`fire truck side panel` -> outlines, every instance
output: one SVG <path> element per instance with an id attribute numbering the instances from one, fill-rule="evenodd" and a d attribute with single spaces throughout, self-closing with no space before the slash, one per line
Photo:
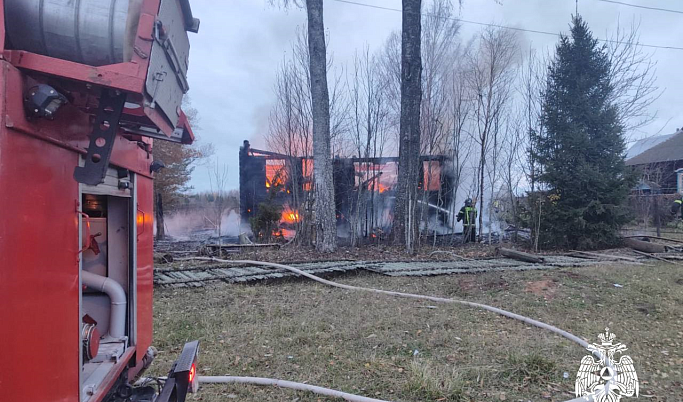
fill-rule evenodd
<path id="1" fill-rule="evenodd" d="M 0 366 L 0 401 L 65 402 L 79 402 L 79 385 L 81 338 L 79 263 L 79 186 L 73 177 L 74 167 L 79 165 L 79 157 L 85 154 L 92 125 L 87 116 L 72 105 L 64 105 L 55 121 L 26 119 L 22 98 L 25 76 L 7 62 L 0 61 L 0 294 L 4 300 L 0 312 L 0 339 L 4 364 Z M 135 171 L 137 238 L 136 290 L 135 301 L 134 343 L 135 359 L 129 363 L 131 378 L 142 368 L 142 360 L 152 341 L 153 265 L 153 181 L 150 175 L 151 154 L 147 146 L 153 140 L 141 138 L 137 141 L 130 141 L 118 135 L 110 164 Z M 96 400 L 109 390 L 103 385 L 92 398 Z"/>
<path id="2" fill-rule="evenodd" d="M 2 67 L 0 74 L 1 113 L 0 118 L 0 293 L 2 300 L 0 311 L 0 340 L 3 362 L 0 366 L 0 399 L 4 401 L 67 402 L 79 401 L 79 358 L 80 342 L 78 241 L 79 237 L 79 219 L 77 213 L 78 185 L 72 177 L 74 166 L 78 165 L 78 153 L 55 146 L 46 146 L 47 142 L 23 134 L 8 128 L 6 95 L 7 69 Z"/>
<path id="3" fill-rule="evenodd" d="M 145 352 L 152 342 L 152 336 L 153 330 L 152 326 L 153 290 L 153 180 L 139 175 L 136 182 L 138 207 L 137 216 L 137 346 L 137 363 L 141 362 Z"/>

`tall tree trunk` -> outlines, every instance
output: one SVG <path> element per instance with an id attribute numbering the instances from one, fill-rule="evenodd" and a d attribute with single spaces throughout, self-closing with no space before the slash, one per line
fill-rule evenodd
<path id="1" fill-rule="evenodd" d="M 333 181 L 333 168 L 331 156 L 329 97 L 327 81 L 327 66 L 325 36 L 323 17 L 323 0 L 306 0 L 308 23 L 309 66 L 311 84 L 311 92 L 313 135 L 314 176 L 315 188 L 315 196 L 314 205 L 316 229 L 316 249 L 320 252 L 332 252 L 336 250 L 336 228 L 334 190 Z"/>
<path id="2" fill-rule="evenodd" d="M 419 222 L 415 219 L 416 205 L 418 194 L 417 190 L 420 167 L 420 112 L 422 95 L 421 82 L 422 63 L 421 56 L 421 0 L 403 0 L 402 15 L 402 45 L 401 68 L 401 103 L 399 159 L 397 187 L 393 221 L 393 234 L 395 244 L 404 244 L 408 253 L 413 253 L 416 239 L 419 229 Z"/>
<path id="3" fill-rule="evenodd" d="M 482 233 L 483 225 L 484 203 L 485 179 L 486 155 L 485 140 L 483 140 L 481 146 L 480 161 L 479 184 L 479 204 L 478 219 L 479 237 L 483 240 Z"/>
<path id="4" fill-rule="evenodd" d="M 164 221 L 163 202 L 161 193 L 157 193 L 156 200 L 156 211 L 155 209 L 156 217 L 156 230 L 157 228 L 156 240 L 163 240 L 165 237 L 165 226 Z"/>

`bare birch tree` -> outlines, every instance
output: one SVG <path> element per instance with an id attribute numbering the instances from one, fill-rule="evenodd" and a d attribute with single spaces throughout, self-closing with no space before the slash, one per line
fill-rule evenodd
<path id="1" fill-rule="evenodd" d="M 458 37 L 460 25 L 453 17 L 453 8 L 450 0 L 435 0 L 423 15 L 422 46 L 421 50 L 423 63 L 422 78 L 421 129 L 421 155 L 441 155 L 446 153 L 452 123 L 450 105 L 452 92 L 450 88 L 453 70 L 457 63 L 457 59 L 460 49 Z M 443 171 L 435 172 L 436 167 L 434 163 L 428 162 L 422 167 L 425 171 L 424 187 L 420 198 L 421 210 L 420 223 L 428 220 L 430 207 L 435 209 L 435 225 L 440 222 L 439 214 L 444 207 L 444 195 L 441 191 L 442 187 L 440 177 L 438 183 L 432 183 Z M 436 206 L 431 206 L 427 199 L 428 189 L 433 189 L 437 185 L 439 189 Z"/>
<path id="2" fill-rule="evenodd" d="M 537 161 L 537 154 L 535 137 L 545 135 L 545 129 L 542 117 L 542 107 L 543 101 L 542 92 L 546 83 L 547 62 L 540 58 L 536 51 L 530 48 L 522 68 L 520 77 L 521 111 L 522 128 L 524 135 L 522 136 L 523 150 L 521 157 L 520 166 L 525 175 L 529 190 L 526 199 L 526 206 L 529 212 L 529 223 L 532 247 L 537 252 L 540 233 L 540 227 L 542 208 L 542 199 L 539 195 L 539 185 L 538 178 L 542 173 L 542 167 Z"/>
<path id="3" fill-rule="evenodd" d="M 452 180 L 449 198 L 451 199 L 450 214 L 450 225 L 453 229 L 456 224 L 456 219 L 457 211 L 459 206 L 455 203 L 458 197 L 458 191 L 467 179 L 465 169 L 469 161 L 469 157 L 472 149 L 472 142 L 467 130 L 471 118 L 473 107 L 473 103 L 463 69 L 459 66 L 455 66 L 453 71 L 451 80 L 450 111 L 451 133 L 448 146 L 450 150 L 451 162 L 450 172 Z"/>
<path id="4" fill-rule="evenodd" d="M 305 0 L 305 5 L 307 17 L 309 60 L 309 68 L 312 120 L 314 171 L 314 207 L 316 239 L 316 249 L 320 252 L 331 252 L 335 250 L 337 245 L 333 175 L 333 168 L 331 156 L 330 119 L 330 99 L 327 78 L 327 62 L 326 45 L 323 14 L 323 0 Z M 281 4 L 286 7 L 292 4 L 301 7 L 304 0 L 282 0 Z M 275 4 L 276 0 L 270 1 Z"/>
<path id="5" fill-rule="evenodd" d="M 477 196 L 479 204 L 479 220 L 478 225 L 481 231 L 483 223 L 487 161 L 489 155 L 500 125 L 502 114 L 511 98 L 514 83 L 515 73 L 514 69 L 518 50 L 517 39 L 515 35 L 501 29 L 485 28 L 479 38 L 476 45 L 466 55 L 466 78 L 475 103 L 473 109 L 472 136 L 479 149 L 479 159 L 476 167 L 477 179 Z"/>
<path id="6" fill-rule="evenodd" d="M 542 105 L 542 91 L 544 87 L 546 78 L 546 63 L 540 59 L 534 50 L 530 49 L 521 71 L 519 85 L 519 91 L 521 95 L 521 108 L 520 117 L 523 121 L 523 129 L 526 135 L 523 137 L 525 144 L 525 154 L 523 167 L 529 186 L 531 193 L 537 190 L 537 179 L 540 174 L 540 167 L 536 161 L 533 136 L 542 135 L 544 131 L 543 120 L 541 119 Z"/>
<path id="7" fill-rule="evenodd" d="M 277 74 L 274 89 L 276 101 L 270 115 L 270 129 L 266 139 L 269 148 L 287 156 L 286 167 L 286 174 L 291 182 L 289 206 L 303 217 L 294 222 L 296 229 L 296 244 L 311 245 L 313 225 L 312 205 L 313 197 L 311 191 L 303 191 L 306 181 L 311 178 L 310 164 L 302 161 L 308 161 L 312 152 L 312 135 L 311 130 L 312 122 L 308 67 L 308 50 L 305 30 L 301 29 L 297 36 L 297 40 L 293 43 L 291 55 L 284 59 Z"/>
<path id="8" fill-rule="evenodd" d="M 266 138 L 269 149 L 288 156 L 286 169 L 292 185 L 290 207 L 300 212 L 302 218 L 296 222 L 296 243 L 310 245 L 312 238 L 311 233 L 316 232 L 313 209 L 314 193 L 308 190 L 313 187 L 313 163 L 309 163 L 313 154 L 313 137 L 312 133 L 313 119 L 309 62 L 308 30 L 305 26 L 299 28 L 290 52 L 285 56 L 277 74 L 274 89 L 276 100 L 270 115 L 270 128 Z M 344 154 L 346 145 L 344 135 L 347 128 L 347 104 L 342 72 L 329 78 L 330 96 L 330 118 L 331 122 L 330 133 L 331 141 L 336 154 Z M 328 70 L 333 68 L 331 57 L 328 61 Z M 305 187 L 307 191 L 298 191 Z"/>
<path id="9" fill-rule="evenodd" d="M 389 114 L 388 103 L 384 96 L 386 81 L 380 75 L 378 58 L 371 56 L 367 46 L 360 56 L 357 51 L 354 59 L 352 73 L 348 77 L 350 127 L 349 131 L 354 150 L 354 156 L 359 159 L 357 175 L 358 188 L 355 199 L 355 212 L 351 218 L 351 243 L 355 246 L 357 242 L 357 235 L 360 228 L 364 227 L 363 231 L 366 236 L 373 228 L 376 222 L 375 199 L 376 194 L 379 190 L 380 172 L 371 160 L 383 156 L 389 123 L 388 118 Z"/>
<path id="10" fill-rule="evenodd" d="M 501 173 L 502 186 L 503 194 L 506 199 L 503 200 L 507 206 L 505 215 L 507 220 L 512 222 L 515 229 L 513 241 L 517 241 L 517 231 L 520 227 L 518 202 L 519 190 L 520 185 L 524 177 L 523 162 L 524 155 L 523 155 L 525 143 L 524 138 L 524 119 L 518 115 L 508 119 L 505 129 L 502 148 L 503 152 L 502 156 Z"/>
<path id="11" fill-rule="evenodd" d="M 306 5 L 308 20 L 308 29 L 310 68 L 313 134 L 314 176 L 314 208 L 316 228 L 316 249 L 320 252 L 332 252 L 336 250 L 337 242 L 333 172 L 331 155 L 330 120 L 330 103 L 327 79 L 327 65 L 325 35 L 323 17 L 323 0 L 306 0 Z"/>
<path id="12" fill-rule="evenodd" d="M 392 116 L 392 121 L 398 130 L 400 119 L 401 93 L 401 56 L 402 42 L 401 33 L 393 30 L 387 39 L 379 54 L 380 73 L 383 79 L 386 83 L 384 95 L 390 105 L 390 109 L 394 112 Z"/>
<path id="13" fill-rule="evenodd" d="M 229 176 L 228 173 L 228 168 L 226 165 L 220 166 L 217 161 L 213 167 L 214 168 L 209 168 L 210 200 L 211 219 L 216 229 L 219 248 L 218 247 L 219 257 L 222 255 L 222 222 L 224 214 L 231 204 L 226 190 Z"/>
<path id="14" fill-rule="evenodd" d="M 606 43 L 607 53 L 610 59 L 612 92 L 613 98 L 612 102 L 618 109 L 620 122 L 628 133 L 649 124 L 657 115 L 650 112 L 649 106 L 660 97 L 661 92 L 656 84 L 656 62 L 652 62 L 652 54 L 646 52 L 640 42 L 639 23 L 633 21 L 629 28 L 624 28 L 619 24 Z"/>

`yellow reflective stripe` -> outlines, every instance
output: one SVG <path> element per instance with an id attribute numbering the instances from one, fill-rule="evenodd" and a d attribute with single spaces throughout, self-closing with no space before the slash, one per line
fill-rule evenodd
<path id="1" fill-rule="evenodd" d="M 468 225 L 472 225 L 472 222 L 470 222 L 471 211 L 472 212 L 474 211 L 476 214 L 476 209 L 472 207 L 467 207 L 465 208 L 466 224 Z"/>
<path id="2" fill-rule="evenodd" d="M 678 204 L 683 204 L 683 200 L 679 200 L 681 199 L 673 201 Z"/>

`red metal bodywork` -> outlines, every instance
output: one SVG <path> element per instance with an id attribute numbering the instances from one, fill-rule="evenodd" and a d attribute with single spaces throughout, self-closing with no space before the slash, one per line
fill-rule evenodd
<path id="1" fill-rule="evenodd" d="M 153 230 L 154 224 L 153 219 L 154 215 L 153 206 L 153 180 L 142 176 L 138 176 L 138 195 L 137 260 L 137 286 L 138 290 L 137 323 L 137 337 L 138 345 L 148 345 L 138 354 L 136 363 L 139 364 L 148 346 L 151 345 L 153 330 L 152 324 L 153 290 Z"/>
<path id="2" fill-rule="evenodd" d="M 23 110 L 21 86 L 24 75 L 9 63 L 0 60 L 0 197 L 0 293 L 3 299 L 0 315 L 0 339 L 4 364 L 0 365 L 0 394 L 4 400 L 79 402 L 79 351 L 81 346 L 78 328 L 80 323 L 79 298 L 79 185 L 73 178 L 73 168 L 78 165 L 79 155 L 86 153 L 87 135 L 91 129 L 87 116 L 68 104 L 55 121 L 27 121 Z M 136 171 L 137 209 L 144 218 L 137 223 L 137 344 L 129 350 L 114 374 L 120 373 L 128 363 L 139 370 L 141 361 L 152 340 L 152 275 L 153 181 L 149 174 L 151 154 L 134 142 L 118 136 L 110 163 Z M 101 400 L 105 392 L 99 392 L 93 400 Z M 117 380 L 113 374 L 109 380 Z M 152 140 L 143 140 L 150 145 Z"/>
<path id="3" fill-rule="evenodd" d="M 115 88 L 144 99 L 144 88 L 152 43 L 150 39 L 155 16 L 161 0 L 144 0 L 134 57 L 131 62 L 101 67 L 94 67 L 16 50 L 6 50 L 4 42 L 4 1 L 0 0 L 0 342 L 0 401 L 80 402 L 80 316 L 79 241 L 79 217 L 80 201 L 79 185 L 72 176 L 81 156 L 86 154 L 92 127 L 92 115 L 83 105 L 67 104 L 61 108 L 55 120 L 27 120 L 23 105 L 23 94 L 27 79 L 58 80 L 70 85 L 70 91 L 87 96 L 96 96 L 102 88 Z M 131 378 L 142 368 L 142 359 L 152 342 L 153 262 L 153 178 L 150 173 L 152 140 L 119 130 L 109 164 L 136 172 L 137 210 L 139 218 L 137 222 L 137 304 L 135 345 L 127 349 L 119 363 L 89 401 L 101 401 L 125 368 Z M 155 110 L 145 107 L 139 118 L 170 136 L 175 128 Z M 186 118 L 182 112 L 179 125 L 194 138 Z"/>
<path id="4" fill-rule="evenodd" d="M 73 329 L 79 327 L 78 234 L 79 227 L 77 213 L 78 185 L 71 176 L 71 171 L 79 156 L 72 151 L 54 146 L 46 146 L 45 142 L 6 128 L 7 99 L 3 96 L 0 132 L 0 256 L 0 294 L 3 300 L 0 310 L 0 339 L 4 364 L 0 365 L 0 395 L 6 401 L 77 401 L 79 393 L 78 372 L 79 368 L 79 336 Z M 5 93 L 7 65 L 3 61 L 1 91 Z M 47 327 L 51 336 L 45 336 Z M 37 360 L 48 364 L 36 364 Z M 59 194 L 70 196 L 55 197 Z"/>

